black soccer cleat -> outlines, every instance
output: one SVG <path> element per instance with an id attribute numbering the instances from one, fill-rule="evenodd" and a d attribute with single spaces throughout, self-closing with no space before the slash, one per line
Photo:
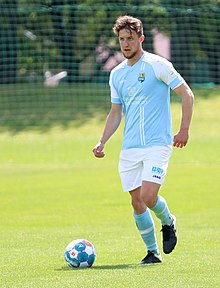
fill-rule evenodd
<path id="1" fill-rule="evenodd" d="M 145 257 L 145 258 L 141 260 L 138 264 L 153 264 L 160 263 L 162 262 L 162 258 L 160 253 L 156 254 L 158 253 L 154 253 L 150 251 L 148 251 L 148 253 Z"/>
<path id="2" fill-rule="evenodd" d="M 172 221 L 171 225 L 162 225 L 162 229 L 161 229 L 163 236 L 163 252 L 166 254 L 168 254 L 172 252 L 175 247 L 177 242 L 176 227 L 176 218 L 173 214 L 172 216 Z"/>

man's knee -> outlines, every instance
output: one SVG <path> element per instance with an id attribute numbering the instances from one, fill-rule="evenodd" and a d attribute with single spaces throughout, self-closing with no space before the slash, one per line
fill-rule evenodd
<path id="1" fill-rule="evenodd" d="M 156 205 L 158 194 L 160 187 L 160 185 L 156 183 L 144 182 L 142 186 L 141 192 L 141 196 L 142 200 L 146 205 L 147 207 L 152 208 Z"/>
<path id="2" fill-rule="evenodd" d="M 140 187 L 132 191 L 130 191 L 131 199 L 131 204 L 136 214 L 140 214 L 145 212 L 146 210 L 146 206 L 141 196 L 140 189 Z"/>
<path id="3" fill-rule="evenodd" d="M 142 196 L 142 200 L 148 208 L 152 208 L 156 205 L 157 199 L 157 195 L 151 194 L 145 194 L 143 195 Z"/>

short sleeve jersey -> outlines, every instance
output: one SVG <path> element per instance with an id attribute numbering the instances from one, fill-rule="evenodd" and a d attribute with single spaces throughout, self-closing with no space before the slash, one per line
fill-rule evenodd
<path id="1" fill-rule="evenodd" d="M 115 104 L 122 104 L 125 117 L 124 134 L 123 138 L 122 149 L 138 148 L 142 148 L 154 146 L 158 146 L 171 145 L 173 140 L 172 131 L 172 126 L 170 106 L 170 89 L 174 89 L 180 86 L 184 81 L 184 80 L 169 61 L 157 55 L 145 52 L 142 56 L 133 66 L 129 66 L 126 59 L 112 70 L 110 75 L 109 82 L 111 93 L 111 102 Z"/>

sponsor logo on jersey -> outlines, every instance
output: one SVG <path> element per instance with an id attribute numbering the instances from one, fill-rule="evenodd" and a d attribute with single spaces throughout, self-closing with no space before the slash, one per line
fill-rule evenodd
<path id="1" fill-rule="evenodd" d="M 143 82 L 145 81 L 145 73 L 139 73 L 138 81 L 142 83 Z"/>

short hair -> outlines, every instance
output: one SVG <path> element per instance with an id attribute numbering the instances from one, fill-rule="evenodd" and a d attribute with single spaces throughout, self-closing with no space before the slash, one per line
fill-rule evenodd
<path id="1" fill-rule="evenodd" d="M 141 21 L 137 18 L 135 18 L 131 16 L 125 15 L 126 16 L 121 16 L 117 18 L 115 24 L 112 29 L 115 35 L 119 36 L 119 34 L 120 30 L 124 29 L 128 29 L 131 34 L 133 30 L 134 31 L 138 34 L 139 38 L 142 34 L 143 36 L 143 25 Z"/>

